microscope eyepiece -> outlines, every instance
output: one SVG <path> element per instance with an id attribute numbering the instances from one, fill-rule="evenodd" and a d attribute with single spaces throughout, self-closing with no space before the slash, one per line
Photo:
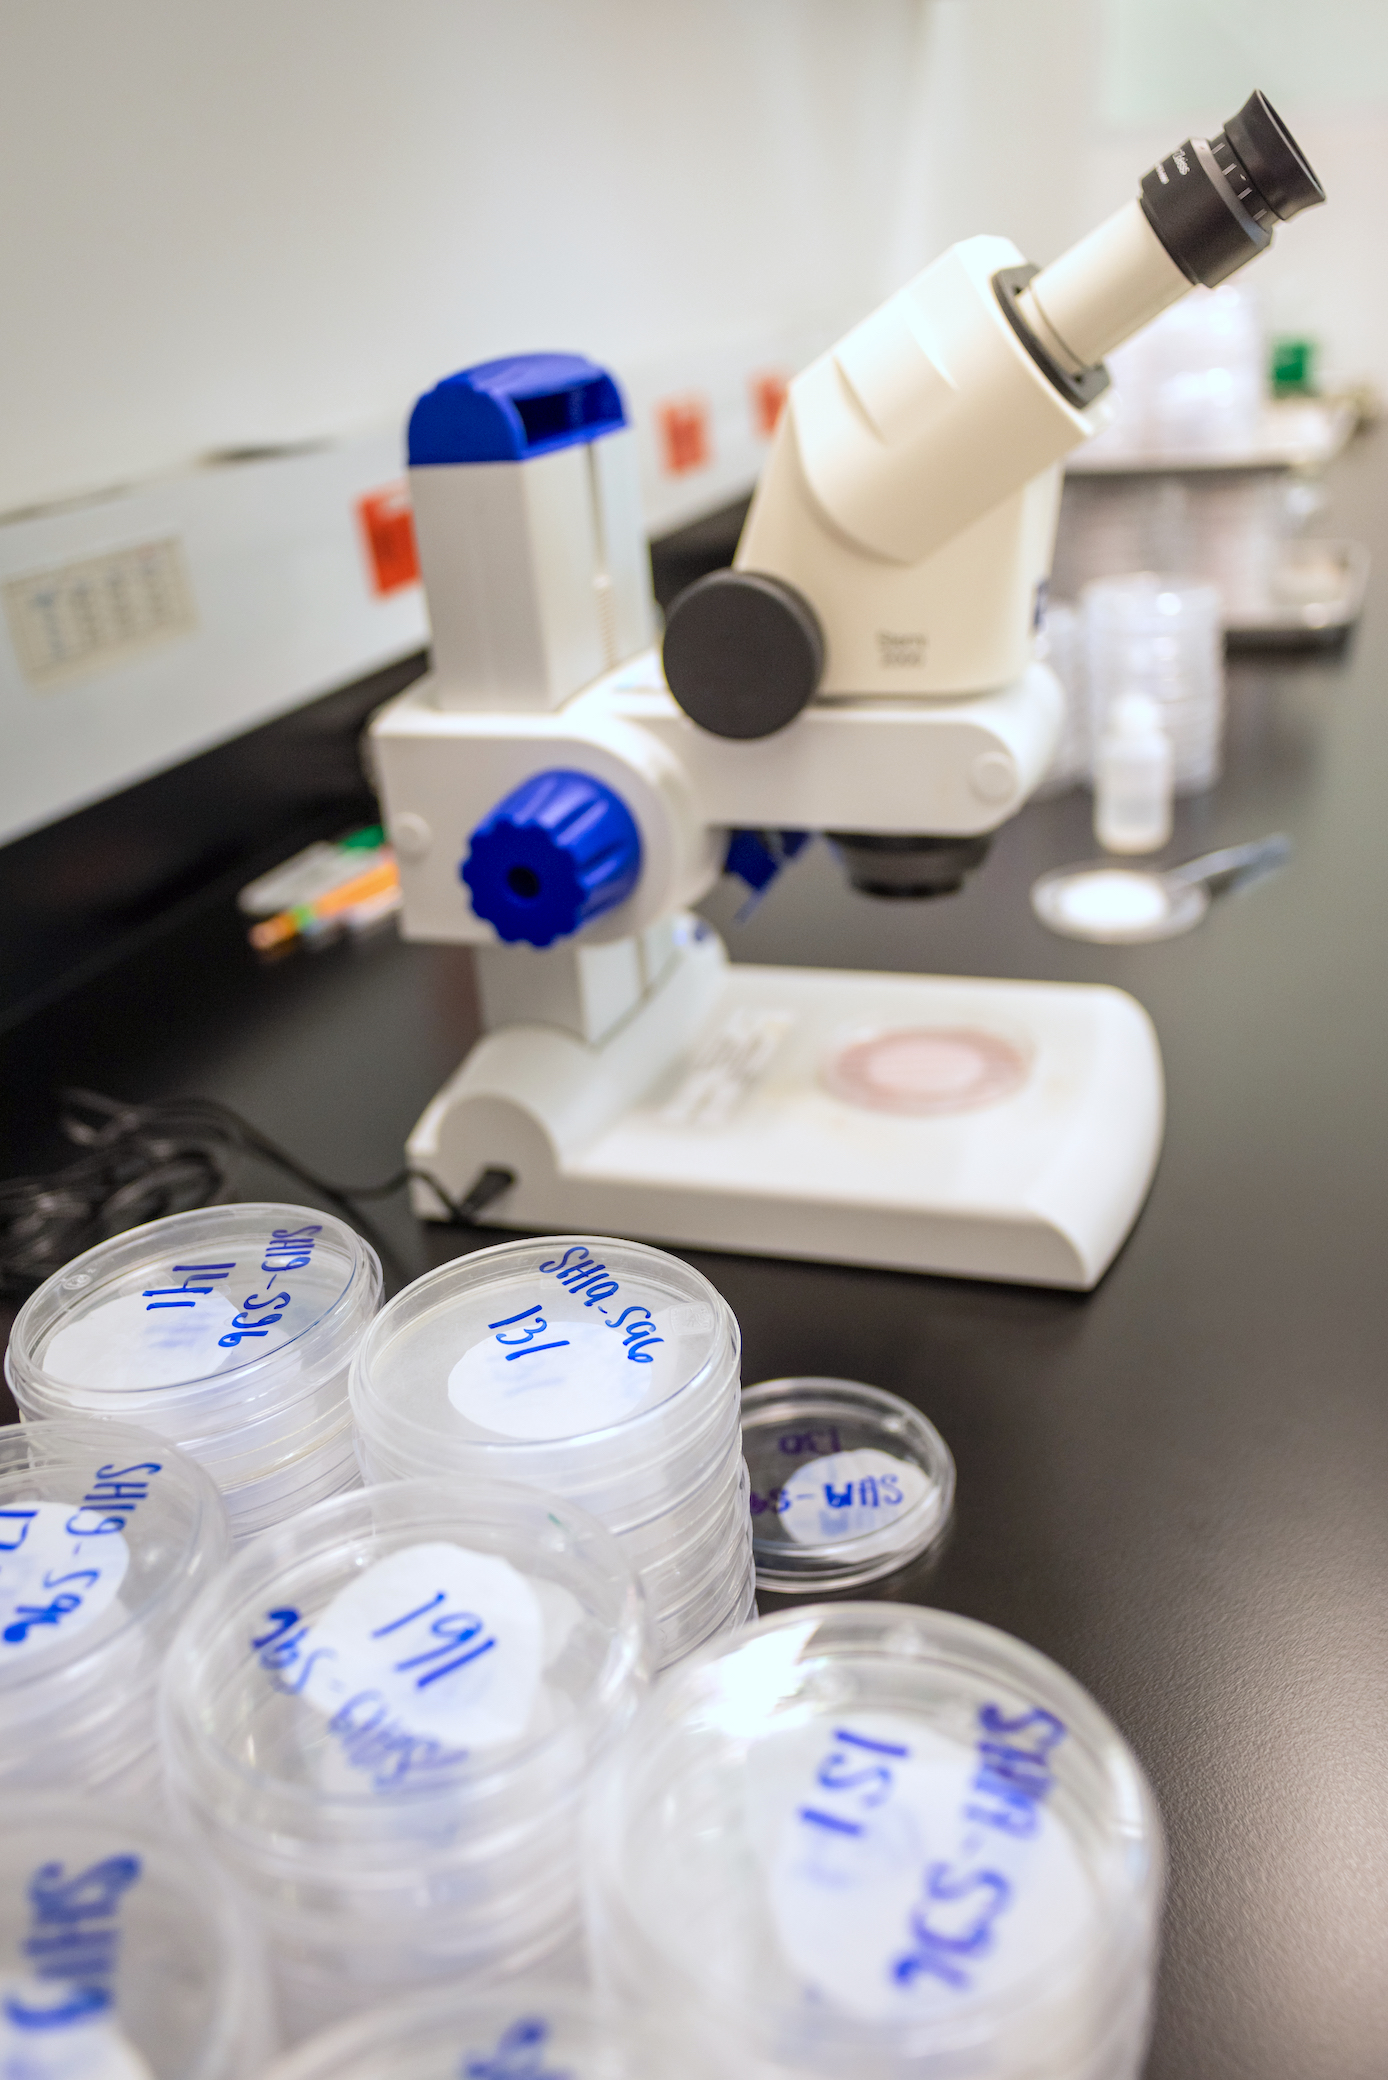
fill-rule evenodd
<path id="1" fill-rule="evenodd" d="M 1264 95 L 1257 90 L 1212 140 L 1188 139 L 1142 178 L 1140 199 L 1144 214 L 1163 246 L 1190 281 L 1215 287 L 1269 245 L 1275 224 L 1327 199 L 1303 154 Z"/>
<path id="2" fill-rule="evenodd" d="M 1218 163 L 1225 164 L 1221 146 L 1243 173 L 1251 192 L 1245 206 L 1261 217 L 1258 200 L 1273 217 L 1286 222 L 1302 210 L 1325 202 L 1325 192 L 1301 151 L 1266 97 L 1256 89 L 1240 111 L 1228 120 L 1219 136 L 1210 145 Z M 1225 176 L 1232 178 L 1232 167 Z"/>

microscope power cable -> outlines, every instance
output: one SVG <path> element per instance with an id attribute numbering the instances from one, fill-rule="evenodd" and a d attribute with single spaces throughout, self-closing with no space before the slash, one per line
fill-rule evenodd
<path id="1" fill-rule="evenodd" d="M 487 1207 L 516 1180 L 511 1170 L 485 1167 L 462 1199 L 455 1201 L 431 1174 L 407 1165 L 382 1182 L 352 1186 L 323 1178 L 231 1108 L 214 1100 L 189 1096 L 134 1105 L 77 1087 L 58 1091 L 61 1131 L 82 1153 L 70 1163 L 43 1174 L 0 1181 L 0 1292 L 24 1294 L 85 1250 L 115 1234 L 169 1214 L 233 1200 L 237 1158 L 258 1158 L 342 1213 L 374 1247 L 400 1284 L 409 1279 L 393 1248 L 356 1202 L 391 1197 L 416 1179 L 428 1186 L 455 1224 L 478 1225 Z"/>

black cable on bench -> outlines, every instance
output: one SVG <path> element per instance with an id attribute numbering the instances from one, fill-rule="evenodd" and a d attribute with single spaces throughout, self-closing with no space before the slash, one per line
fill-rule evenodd
<path id="1" fill-rule="evenodd" d="M 134 1105 L 78 1087 L 58 1091 L 61 1129 L 81 1153 L 71 1162 L 45 1174 L 0 1181 L 0 1291 L 24 1294 L 83 1251 L 114 1234 L 164 1215 L 233 1199 L 237 1159 L 254 1158 L 272 1166 L 342 1213 L 372 1244 L 401 1280 L 406 1276 L 390 1246 L 356 1202 L 390 1196 L 418 1176 L 436 1193 L 453 1220 L 470 1225 L 515 1178 L 507 1169 L 485 1168 L 463 1200 L 455 1203 L 430 1175 L 403 1167 L 384 1181 L 357 1186 L 326 1180 L 228 1106 L 209 1099 L 187 1096 Z"/>

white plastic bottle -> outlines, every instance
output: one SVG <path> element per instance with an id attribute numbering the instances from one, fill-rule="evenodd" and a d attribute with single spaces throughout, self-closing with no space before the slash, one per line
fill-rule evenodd
<path id="1" fill-rule="evenodd" d="M 1095 758 L 1094 825 L 1097 841 L 1108 851 L 1134 854 L 1155 851 L 1168 841 L 1172 833 L 1173 752 L 1156 703 L 1142 692 L 1128 691 L 1118 697 L 1109 712 Z"/>

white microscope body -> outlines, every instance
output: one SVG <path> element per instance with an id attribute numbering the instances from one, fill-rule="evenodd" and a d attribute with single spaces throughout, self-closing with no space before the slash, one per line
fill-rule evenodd
<path id="1" fill-rule="evenodd" d="M 506 1227 L 622 1233 L 682 1244 L 1089 1288 L 1110 1262 L 1143 1202 L 1160 1146 L 1163 1106 L 1160 1054 L 1146 1013 L 1116 989 L 729 965 L 721 942 L 690 910 L 731 859 L 766 879 L 805 832 L 832 832 L 857 887 L 895 896 L 949 890 L 1040 780 L 1060 727 L 1060 688 L 1030 650 L 1053 543 L 1062 457 L 1106 422 L 1104 354 L 1192 286 L 1219 280 L 1268 243 L 1271 223 L 1322 196 L 1279 120 L 1257 95 L 1214 141 L 1190 140 L 1145 178 L 1142 195 L 1039 276 L 1007 240 L 982 236 L 952 249 L 796 379 L 731 571 L 699 581 L 671 607 L 662 654 L 653 651 L 632 439 L 612 380 L 577 357 L 537 356 L 463 372 L 420 399 L 410 425 L 411 484 L 434 633 L 433 672 L 382 712 L 372 731 L 386 819 L 399 855 L 408 935 L 474 945 L 485 1034 L 422 1117 L 408 1143 L 417 1213 L 444 1218 L 462 1201 Z"/>

